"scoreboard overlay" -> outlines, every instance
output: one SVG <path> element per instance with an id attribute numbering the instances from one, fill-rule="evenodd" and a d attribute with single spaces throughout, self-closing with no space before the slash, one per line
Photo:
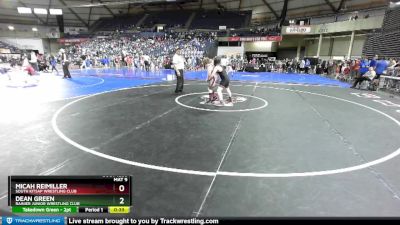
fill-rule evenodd
<path id="1" fill-rule="evenodd" d="M 132 177 L 127 175 L 121 175 L 117 176 L 8 176 L 8 186 L 9 190 L 8 197 L 8 204 L 12 209 L 12 213 L 49 213 L 53 214 L 74 213 L 128 213 L 132 204 Z"/>

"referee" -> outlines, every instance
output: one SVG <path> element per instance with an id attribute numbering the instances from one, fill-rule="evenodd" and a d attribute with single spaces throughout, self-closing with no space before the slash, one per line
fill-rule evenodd
<path id="1" fill-rule="evenodd" d="M 68 78 L 72 78 L 69 71 L 69 60 L 67 54 L 66 54 L 64 49 L 60 49 L 61 57 L 63 72 L 64 74 L 63 79 Z"/>
<path id="2" fill-rule="evenodd" d="M 172 61 L 177 79 L 177 83 L 175 93 L 182 93 L 183 89 L 184 81 L 184 67 L 185 61 L 183 57 L 181 55 L 181 50 L 179 49 L 178 48 L 174 56 L 173 57 Z"/>

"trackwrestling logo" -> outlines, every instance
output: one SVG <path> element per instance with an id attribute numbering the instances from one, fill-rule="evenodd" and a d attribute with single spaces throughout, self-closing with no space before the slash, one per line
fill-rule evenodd
<path id="1" fill-rule="evenodd" d="M 64 225 L 64 217 L 50 216 L 36 216 L 32 217 L 3 217 L 2 220 L 2 224 L 15 225 Z"/>

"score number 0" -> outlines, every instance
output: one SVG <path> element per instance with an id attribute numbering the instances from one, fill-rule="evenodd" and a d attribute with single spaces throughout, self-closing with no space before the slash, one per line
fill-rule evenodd
<path id="1" fill-rule="evenodd" d="M 119 185 L 118 189 L 120 192 L 124 192 L 125 190 L 125 186 L 123 185 Z M 125 204 L 124 201 L 125 199 L 122 197 L 119 198 L 120 202 L 120 205 L 124 205 Z"/>

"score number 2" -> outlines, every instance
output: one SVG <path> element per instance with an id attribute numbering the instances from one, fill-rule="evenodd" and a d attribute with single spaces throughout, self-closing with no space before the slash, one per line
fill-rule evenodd
<path id="1" fill-rule="evenodd" d="M 125 186 L 123 185 L 119 185 L 118 189 L 120 192 L 124 192 L 125 190 Z M 120 200 L 119 204 L 122 205 L 126 204 L 125 203 L 125 201 L 124 197 L 120 197 L 119 200 Z"/>

